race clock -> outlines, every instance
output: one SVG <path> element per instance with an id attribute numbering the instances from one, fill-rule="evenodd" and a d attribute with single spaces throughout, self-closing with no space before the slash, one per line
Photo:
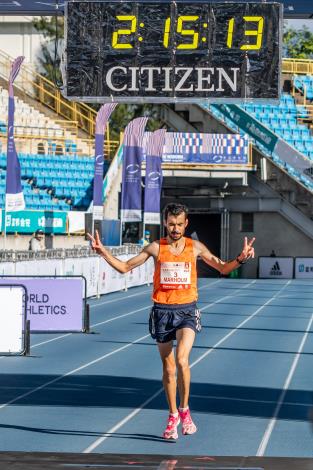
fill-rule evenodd
<path id="1" fill-rule="evenodd" d="M 124 102 L 170 102 L 183 101 L 187 102 L 253 99 L 279 99 L 280 58 L 282 19 L 282 6 L 277 3 L 226 3 L 147 1 L 103 2 L 75 1 L 66 4 L 65 66 L 63 70 L 65 86 L 64 91 L 67 98 L 95 102 L 115 101 Z"/>

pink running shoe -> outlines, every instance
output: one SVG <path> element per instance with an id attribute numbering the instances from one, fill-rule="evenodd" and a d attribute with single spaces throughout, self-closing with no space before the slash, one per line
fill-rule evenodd
<path id="1" fill-rule="evenodd" d="M 163 434 L 163 438 L 168 439 L 177 439 L 178 437 L 177 428 L 180 423 L 180 418 L 179 413 L 177 417 L 171 414 L 170 414 L 168 419 L 167 426 Z"/>
<path id="2" fill-rule="evenodd" d="M 185 435 L 190 435 L 196 432 L 197 428 L 193 421 L 191 417 L 189 408 L 185 411 L 183 411 L 179 409 L 179 415 L 182 422 L 182 434 Z"/>

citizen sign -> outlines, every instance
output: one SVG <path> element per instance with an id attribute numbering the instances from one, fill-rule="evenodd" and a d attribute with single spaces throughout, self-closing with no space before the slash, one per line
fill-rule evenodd
<path id="1" fill-rule="evenodd" d="M 139 91 L 150 92 L 162 91 L 163 92 L 222 92 L 230 90 L 234 92 L 238 91 L 238 79 L 240 68 L 229 68 L 227 73 L 224 68 L 202 67 L 132 67 L 116 66 L 109 69 L 106 74 L 106 83 L 109 89 L 114 92 L 120 92 L 124 91 L 135 92 Z"/>

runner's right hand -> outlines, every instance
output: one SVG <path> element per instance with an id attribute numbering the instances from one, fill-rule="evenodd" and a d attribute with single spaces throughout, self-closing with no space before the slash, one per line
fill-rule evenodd
<path id="1" fill-rule="evenodd" d="M 91 246 L 94 251 L 99 254 L 102 254 L 104 250 L 104 247 L 102 243 L 101 242 L 99 235 L 98 230 L 96 230 L 94 238 L 91 234 L 87 233 L 87 235 L 91 241 Z"/>

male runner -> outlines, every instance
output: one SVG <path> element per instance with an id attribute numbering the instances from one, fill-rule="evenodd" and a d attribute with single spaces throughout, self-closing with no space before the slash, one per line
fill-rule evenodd
<path id="1" fill-rule="evenodd" d="M 249 242 L 245 236 L 243 251 L 233 261 L 225 262 L 213 255 L 203 243 L 184 237 L 185 230 L 188 224 L 188 209 L 185 205 L 172 203 L 166 206 L 164 224 L 167 230 L 167 237 L 151 243 L 145 247 L 138 255 L 127 261 L 123 262 L 116 258 L 102 245 L 97 231 L 95 238 L 89 235 L 92 242 L 92 248 L 120 273 L 125 273 L 143 264 L 149 257 L 153 257 L 155 264 L 154 282 L 152 298 L 154 303 L 149 320 L 149 328 L 152 338 L 156 339 L 163 366 L 163 383 L 169 407 L 169 418 L 163 437 L 167 439 L 178 439 L 177 428 L 181 421 L 183 434 L 193 434 L 197 429 L 191 418 L 188 404 L 190 384 L 189 354 L 192 348 L 196 332 L 201 330 L 200 317 L 200 312 L 197 308 L 196 303 L 198 297 L 196 263 L 198 255 L 209 265 L 224 275 L 228 274 L 249 259 L 254 257 L 253 238 Z M 181 404 L 177 410 L 176 395 L 177 385 Z M 173 342 L 176 338 L 177 344 L 175 358 L 173 350 Z"/>

